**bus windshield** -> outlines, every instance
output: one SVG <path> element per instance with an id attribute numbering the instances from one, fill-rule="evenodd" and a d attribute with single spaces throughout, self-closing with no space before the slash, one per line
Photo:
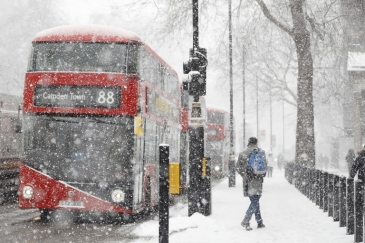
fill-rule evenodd
<path id="1" fill-rule="evenodd" d="M 125 73 L 127 70 L 126 60 L 128 55 L 134 56 L 128 58 L 130 60 L 137 58 L 132 54 L 136 52 L 131 52 L 127 55 L 127 51 L 128 44 L 116 43 L 95 43 L 73 42 L 41 42 L 33 44 L 32 57 L 31 55 L 28 71 L 58 71 L 81 72 L 108 72 Z"/>
<path id="2" fill-rule="evenodd" d="M 27 165 L 48 175 L 56 179 L 70 183 L 74 182 L 85 183 L 100 183 L 104 182 L 109 185 L 124 180 L 130 179 L 132 171 L 133 145 L 133 117 L 126 116 L 101 118 L 85 117 L 81 118 L 77 117 L 39 116 L 26 115 L 24 119 L 26 119 L 24 130 L 24 161 Z"/>
<path id="3" fill-rule="evenodd" d="M 224 113 L 212 112 L 208 112 L 208 123 L 220 124 L 224 124 Z"/>

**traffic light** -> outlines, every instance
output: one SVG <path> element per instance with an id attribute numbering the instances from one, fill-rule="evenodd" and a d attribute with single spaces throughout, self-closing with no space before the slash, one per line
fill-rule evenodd
<path id="1" fill-rule="evenodd" d="M 189 95 L 195 95 L 202 96 L 206 94 L 206 70 L 208 62 L 207 57 L 207 52 L 205 48 L 199 48 L 195 51 L 190 49 L 189 61 L 183 63 L 183 74 L 189 74 L 189 79 L 190 80 L 183 82 L 183 86 L 184 90 L 189 90 Z"/>

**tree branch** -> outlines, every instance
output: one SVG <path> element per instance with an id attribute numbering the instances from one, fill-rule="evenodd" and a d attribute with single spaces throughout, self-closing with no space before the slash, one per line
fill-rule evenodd
<path id="1" fill-rule="evenodd" d="M 322 42 L 324 40 L 324 36 L 323 35 L 318 29 L 316 26 L 314 19 L 308 16 L 307 12 L 306 15 L 306 20 L 309 22 L 312 29 L 318 36 Z"/>
<path id="2" fill-rule="evenodd" d="M 293 30 L 287 26 L 282 23 L 273 16 L 267 7 L 263 0 L 256 0 L 256 1 L 262 10 L 264 14 L 266 17 L 267 18 L 278 27 L 289 34 L 291 36 L 293 36 Z"/>

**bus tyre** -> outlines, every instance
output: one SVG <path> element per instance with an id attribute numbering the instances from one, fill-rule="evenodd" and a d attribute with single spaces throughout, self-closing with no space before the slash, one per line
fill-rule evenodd
<path id="1" fill-rule="evenodd" d="M 4 194 L 0 194 L 0 203 L 1 205 L 4 204 L 5 200 L 5 195 Z"/>
<path id="2" fill-rule="evenodd" d="M 40 217 L 42 221 L 50 221 L 51 219 L 52 214 L 52 210 L 42 209 L 40 209 Z"/>

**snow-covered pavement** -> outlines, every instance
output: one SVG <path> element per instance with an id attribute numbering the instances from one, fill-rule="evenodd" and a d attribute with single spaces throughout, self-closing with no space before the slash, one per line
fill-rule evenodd
<path id="1" fill-rule="evenodd" d="M 260 242 L 267 243 L 275 242 L 282 243 L 304 242 L 311 243 L 321 243 L 328 242 L 335 243 L 354 242 L 354 235 L 346 235 L 346 227 L 339 227 L 339 222 L 334 222 L 332 217 L 331 217 L 298 191 L 294 186 L 288 183 L 284 177 L 284 171 L 279 171 L 275 169 L 272 178 L 265 178 L 263 195 L 260 200 L 262 216 L 266 227 L 261 229 L 257 229 L 254 217 L 251 220 L 252 231 L 246 231 L 240 224 L 249 205 L 249 199 L 243 196 L 242 181 L 238 173 L 236 179 L 236 187 L 232 188 L 228 188 L 228 179 L 224 179 L 221 183 L 213 187 L 212 194 L 212 215 L 207 217 L 196 213 L 188 218 L 188 205 L 185 203 L 179 203 L 170 209 L 169 232 L 170 230 L 169 243 L 239 243 L 256 243 Z M 158 242 L 158 216 L 155 219 L 141 224 L 132 233 L 133 243 Z"/>

